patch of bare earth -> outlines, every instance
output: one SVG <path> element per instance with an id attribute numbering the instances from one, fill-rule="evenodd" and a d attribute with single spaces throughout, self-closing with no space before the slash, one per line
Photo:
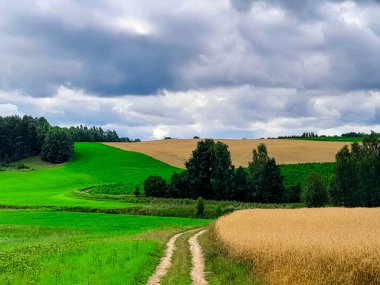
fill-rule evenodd
<path id="1" fill-rule="evenodd" d="M 256 148 L 260 143 L 264 143 L 267 147 L 270 156 L 274 156 L 277 163 L 282 164 L 308 163 L 317 162 L 331 162 L 335 161 L 335 155 L 342 147 L 349 143 L 341 142 L 307 141 L 301 140 L 271 139 L 255 140 L 257 139 L 214 139 L 227 144 L 231 153 L 232 161 L 235 166 L 247 166 L 248 162 L 252 160 L 252 150 Z M 135 143 L 106 143 L 104 144 L 128 151 L 133 151 L 143 153 L 176 167 L 184 168 L 185 162 L 189 159 L 199 140 L 195 139 L 173 139 L 169 140 L 146 141 Z"/>
<path id="2" fill-rule="evenodd" d="M 194 285 L 207 285 L 208 283 L 205 278 L 205 262 L 201 247 L 198 241 L 198 237 L 207 231 L 207 229 L 200 231 L 193 236 L 189 239 L 190 250 L 192 257 L 192 263 L 191 278 Z"/>
<path id="3" fill-rule="evenodd" d="M 155 273 L 150 277 L 147 283 L 147 285 L 159 285 L 160 283 L 161 278 L 166 274 L 172 263 L 172 258 L 175 248 L 175 243 L 176 239 L 185 233 L 183 232 L 181 233 L 176 234 L 170 238 L 166 245 L 166 251 L 164 256 L 162 257 L 160 262 L 156 269 Z"/>

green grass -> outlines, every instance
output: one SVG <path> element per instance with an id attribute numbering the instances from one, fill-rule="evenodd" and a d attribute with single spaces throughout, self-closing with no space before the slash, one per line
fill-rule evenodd
<path id="1" fill-rule="evenodd" d="M 78 197 L 71 195 L 72 190 L 96 185 L 114 183 L 124 183 L 127 187 L 127 189 L 131 194 L 137 185 L 141 186 L 146 178 L 150 175 L 159 175 L 168 179 L 177 169 L 164 163 L 143 154 L 132 152 L 128 152 L 111 147 L 98 143 L 76 143 L 76 148 L 75 159 L 61 166 L 41 169 L 37 171 L 10 171 L 0 172 L 0 205 L 59 206 L 75 206 L 107 208 L 117 208 L 131 206 L 122 201 L 99 201 L 78 199 Z"/>
<path id="2" fill-rule="evenodd" d="M 162 279 L 160 283 L 162 285 L 170 285 L 174 284 L 179 285 L 191 285 L 192 281 L 190 275 L 192 263 L 191 259 L 191 255 L 188 241 L 190 237 L 194 235 L 198 231 L 191 231 L 184 234 L 178 238 L 175 244 L 177 248 L 173 255 L 172 260 L 172 265 L 165 276 Z"/>
<path id="3" fill-rule="evenodd" d="M 145 284 L 148 278 L 153 272 L 163 252 L 166 239 L 175 231 L 207 225 L 210 221 L 195 219 L 117 215 L 112 215 L 93 213 L 76 213 L 49 211 L 1 210 L 0 215 L 0 284 Z"/>
<path id="4" fill-rule="evenodd" d="M 197 203 L 197 200 L 187 199 L 161 198 L 147 197 L 137 197 L 130 195 L 120 195 L 100 194 L 89 191 L 77 191 L 73 194 L 83 197 L 85 199 L 97 199 L 120 200 L 124 201 L 132 206 L 127 208 L 105 209 L 100 209 L 97 211 L 101 211 L 111 213 L 119 213 L 145 215 L 181 217 L 197 217 L 195 212 Z M 205 206 L 205 210 L 203 218 L 211 219 L 216 218 L 221 214 L 226 214 L 236 210 L 258 208 L 297 208 L 304 207 L 304 204 L 300 203 L 278 203 L 274 204 L 266 203 L 251 203 L 235 201 L 226 201 L 204 200 Z M 220 213 L 216 210 L 220 206 Z M 79 210 L 86 210 L 84 209 L 76 209 Z M 95 210 L 97 209 L 87 209 L 90 210 Z"/>
<path id="5" fill-rule="evenodd" d="M 307 177 L 311 173 L 316 173 L 322 176 L 327 183 L 331 179 L 334 174 L 335 163 L 304 163 L 302 164 L 297 164 L 279 165 L 281 173 L 284 177 L 283 183 L 285 188 L 285 197 L 288 202 L 295 202 L 296 196 L 300 193 L 302 185 Z"/>
<path id="6" fill-rule="evenodd" d="M 228 253 L 216 239 L 211 226 L 210 226 L 210 230 L 199 237 L 199 241 L 202 248 L 205 259 L 206 271 L 207 273 L 206 278 L 210 285 L 258 285 L 262 284 L 253 278 L 252 272 L 254 266 L 252 262 L 247 260 L 242 260 L 235 257 Z"/>

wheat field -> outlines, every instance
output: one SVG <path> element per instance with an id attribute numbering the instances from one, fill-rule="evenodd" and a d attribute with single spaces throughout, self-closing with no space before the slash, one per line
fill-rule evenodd
<path id="1" fill-rule="evenodd" d="M 293 210 L 281 209 L 258 209 L 237 211 L 216 221 L 215 228 L 216 236 L 226 247 L 229 251 L 238 257 L 251 259 L 254 263 L 253 274 L 266 284 L 275 285 L 305 285 L 352 284 L 363 285 L 380 284 L 380 209 L 357 208 L 353 209 L 341 208 L 320 208 L 318 209 L 297 209 Z"/>
<path id="2" fill-rule="evenodd" d="M 214 139 L 223 142 L 227 144 L 231 153 L 233 164 L 236 166 L 247 166 L 248 162 L 252 160 L 252 150 L 257 147 L 260 143 L 264 143 L 267 147 L 270 156 L 274 156 L 278 164 L 287 164 L 321 162 L 330 162 L 335 161 L 335 155 L 347 143 L 341 142 L 307 141 L 302 140 L 268 139 L 263 140 L 239 139 Z M 193 139 L 172 139 L 170 140 L 144 141 L 137 143 L 107 143 L 105 144 L 125 150 L 138 152 L 146 154 L 173 166 L 183 168 L 186 161 L 190 158 L 191 154 L 199 140 Z"/>

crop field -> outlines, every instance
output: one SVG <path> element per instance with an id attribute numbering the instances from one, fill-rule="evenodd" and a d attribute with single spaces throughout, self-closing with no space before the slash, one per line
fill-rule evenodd
<path id="1" fill-rule="evenodd" d="M 50 211 L 0 210 L 0 284 L 145 284 L 149 276 L 153 271 L 163 252 L 164 241 L 170 234 L 189 228 L 207 225 L 208 220 L 159 217 L 97 214 L 98 213 L 74 213 Z"/>
<path id="2" fill-rule="evenodd" d="M 228 250 L 242 259 L 250 259 L 254 262 L 253 273 L 266 284 L 298 284 L 309 285 L 336 284 L 380 284 L 380 209 L 358 208 L 354 209 L 336 208 L 321 208 L 319 209 L 306 209 L 286 210 L 282 209 L 260 210 L 242 210 L 220 218 L 215 225 L 215 230 L 219 240 L 226 246 Z"/>
<path id="3" fill-rule="evenodd" d="M 273 139 L 261 140 L 253 140 L 247 139 L 241 140 L 225 139 L 221 139 L 221 141 L 227 144 L 231 153 L 233 163 L 236 167 L 241 166 L 247 166 L 248 162 L 252 160 L 252 150 L 257 147 L 260 143 L 264 143 L 267 147 L 270 156 L 274 156 L 277 163 L 282 164 L 312 163 L 315 162 L 331 162 L 335 161 L 335 155 L 347 142 L 312 141 L 302 140 Z M 189 159 L 199 140 L 191 139 L 171 139 L 167 140 L 150 141 L 134 143 L 105 143 L 108 145 L 125 150 L 134 151 L 148 155 L 173 166 L 180 168 L 184 168 L 184 163 Z"/>
<path id="4" fill-rule="evenodd" d="M 76 150 L 75 159 L 61 166 L 47 167 L 36 171 L 30 170 L 24 171 L 0 171 L 0 205 L 35 206 L 81 206 L 110 208 L 127 207 L 128 204 L 118 201 L 95 201 L 79 199 L 71 194 L 73 190 L 90 186 L 109 183 L 124 183 L 131 194 L 136 185 L 142 185 L 143 181 L 150 175 L 160 175 L 168 179 L 172 174 L 177 169 L 164 163 L 143 154 L 132 152 L 127 152 L 98 143 L 76 143 Z"/>

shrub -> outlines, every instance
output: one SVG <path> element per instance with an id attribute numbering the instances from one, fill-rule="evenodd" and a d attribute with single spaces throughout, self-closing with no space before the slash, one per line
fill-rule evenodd
<path id="1" fill-rule="evenodd" d="M 136 197 L 139 197 L 141 195 L 140 188 L 137 186 L 136 186 L 133 193 Z"/>
<path id="2" fill-rule="evenodd" d="M 168 195 L 168 189 L 166 181 L 161 177 L 159 176 L 149 176 L 144 182 L 144 188 L 145 196 L 150 197 L 167 197 Z"/>
<path id="3" fill-rule="evenodd" d="M 198 197 L 196 207 L 196 216 L 200 217 L 204 216 L 204 209 L 205 211 L 204 201 L 202 197 Z"/>
<path id="4" fill-rule="evenodd" d="M 303 186 L 301 197 L 303 202 L 309 207 L 321 207 L 325 205 L 328 201 L 328 195 L 327 190 L 326 183 L 322 177 L 318 174 L 312 173 L 307 178 Z"/>

